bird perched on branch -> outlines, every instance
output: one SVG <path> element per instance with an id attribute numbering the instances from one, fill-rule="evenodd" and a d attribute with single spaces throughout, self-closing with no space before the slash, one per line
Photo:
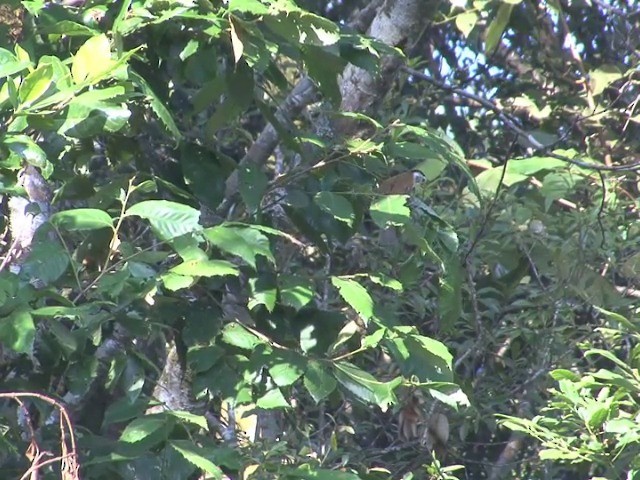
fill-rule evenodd
<path id="1" fill-rule="evenodd" d="M 425 181 L 426 179 L 423 173 L 417 170 L 411 170 L 393 176 L 381 182 L 378 187 L 377 192 L 384 195 L 394 195 L 392 194 L 401 195 L 411 193 L 417 185 Z"/>

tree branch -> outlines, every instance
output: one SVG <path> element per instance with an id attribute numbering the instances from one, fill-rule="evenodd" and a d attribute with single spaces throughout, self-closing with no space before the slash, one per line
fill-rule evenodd
<path id="1" fill-rule="evenodd" d="M 415 77 L 428 82 L 443 90 L 472 100 L 476 102 L 495 113 L 504 124 L 526 142 L 538 153 L 543 153 L 551 157 L 582 168 L 599 171 L 635 171 L 640 169 L 640 160 L 627 165 L 610 166 L 606 165 L 599 165 L 578 160 L 550 151 L 552 147 L 545 145 L 540 142 L 532 135 L 520 127 L 514 119 L 504 111 L 504 109 L 491 100 L 482 97 L 439 81 L 426 74 L 405 66 L 401 68 L 406 72 Z"/>

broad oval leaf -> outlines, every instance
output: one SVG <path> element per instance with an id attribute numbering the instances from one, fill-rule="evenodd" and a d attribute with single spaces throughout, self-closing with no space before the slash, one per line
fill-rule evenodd
<path id="1" fill-rule="evenodd" d="M 134 419 L 132 422 L 130 422 L 120 436 L 120 440 L 127 443 L 133 443 L 141 441 L 162 428 L 167 424 L 167 418 L 163 415 L 151 415 Z"/>
<path id="2" fill-rule="evenodd" d="M 473 11 L 467 11 L 461 13 L 456 16 L 455 20 L 455 24 L 459 31 L 462 33 L 464 37 L 468 37 L 471 32 L 479 20 L 479 16 L 477 12 Z"/>
<path id="3" fill-rule="evenodd" d="M 0 78 L 4 78 L 19 72 L 31 66 L 31 61 L 27 59 L 22 59 L 16 58 L 16 56 L 8 50 L 0 48 Z"/>
<path id="4" fill-rule="evenodd" d="M 180 275 L 189 276 L 199 276 L 208 277 L 232 275 L 235 276 L 239 275 L 239 271 L 237 267 L 230 262 L 222 260 L 189 260 L 173 268 L 168 272 Z"/>
<path id="5" fill-rule="evenodd" d="M 256 265 L 256 255 L 262 255 L 273 263 L 275 263 L 275 259 L 271 251 L 268 238 L 263 234 L 257 230 L 250 227 L 240 227 L 224 225 L 214 227 L 205 229 L 203 232 L 206 238 L 214 245 L 224 251 L 238 256 L 255 269 Z"/>
<path id="6" fill-rule="evenodd" d="M 401 334 L 387 343 L 392 355 L 398 363 L 401 371 L 405 377 L 415 376 L 422 382 L 453 382 L 452 361 L 452 356 L 444 344 L 434 339 L 416 334 L 414 327 L 397 327 L 393 330 Z"/>
<path id="7" fill-rule="evenodd" d="M 271 366 L 268 367 L 270 375 L 277 386 L 282 387 L 291 385 L 299 379 L 305 373 L 305 358 L 301 355 L 293 351 L 278 348 L 271 351 L 266 354 Z"/>
<path id="8" fill-rule="evenodd" d="M 391 225 L 403 225 L 409 222 L 411 212 L 407 205 L 408 195 L 388 195 L 372 204 L 370 208 L 370 213 L 373 220 L 380 228 L 385 228 Z"/>
<path id="9" fill-rule="evenodd" d="M 258 0 L 229 0 L 228 5 L 228 10 L 254 14 L 255 15 L 264 15 L 269 13 L 269 8 L 260 1 Z"/>
<path id="10" fill-rule="evenodd" d="M 280 296 L 283 304 L 292 307 L 297 310 L 299 310 L 311 302 L 315 295 L 311 281 L 299 277 L 291 276 L 285 276 L 281 279 L 280 290 Z"/>
<path id="11" fill-rule="evenodd" d="M 255 402 L 258 408 L 267 409 L 286 408 L 291 406 L 287 401 L 282 393 L 279 388 L 273 388 L 267 392 Z"/>
<path id="12" fill-rule="evenodd" d="M 51 223 L 58 227 L 68 231 L 94 230 L 107 227 L 112 228 L 112 219 L 109 214 L 102 210 L 87 208 L 78 208 L 80 209 L 67 210 L 53 214 L 50 219 Z"/>
<path id="13" fill-rule="evenodd" d="M 223 472 L 217 465 L 207 458 L 208 450 L 197 446 L 192 441 L 186 440 L 172 440 L 169 444 L 172 448 L 182 456 L 186 460 L 200 469 L 203 470 L 209 474 L 206 478 L 217 479 L 223 479 Z"/>
<path id="14" fill-rule="evenodd" d="M 333 216 L 338 220 L 343 222 L 352 227 L 355 216 L 351 203 L 344 197 L 333 192 L 323 191 L 316 194 L 314 200 L 319 207 Z"/>
<path id="15" fill-rule="evenodd" d="M 33 348 L 33 344 L 35 337 L 36 329 L 31 315 L 28 311 L 22 310 L 17 310 L 0 320 L 0 344 L 5 346 L 18 353 L 31 353 Z"/>
<path id="16" fill-rule="evenodd" d="M 42 168 L 46 166 L 48 162 L 46 154 L 32 139 L 25 135 L 8 135 L 3 142 L 9 149 L 12 152 L 31 165 Z"/>
<path id="17" fill-rule="evenodd" d="M 41 65 L 24 79 L 19 90 L 19 97 L 23 107 L 29 107 L 48 91 L 53 82 L 53 68 L 49 65 Z"/>
<path id="18" fill-rule="evenodd" d="M 337 277 L 332 277 L 331 282 L 338 290 L 341 296 L 360 316 L 363 320 L 367 321 L 373 317 L 374 311 L 373 312 L 374 306 L 373 301 L 367 290 L 361 285 L 354 280 Z"/>
<path id="19" fill-rule="evenodd" d="M 304 385 L 316 403 L 319 403 L 333 392 L 337 386 L 337 383 L 335 379 L 323 365 L 322 363 L 313 360 L 308 363 L 303 381 Z"/>
<path id="20" fill-rule="evenodd" d="M 381 382 L 375 379 L 372 375 L 365 371 L 348 362 L 341 361 L 334 364 L 335 376 L 339 383 L 362 401 L 377 405 L 384 411 L 392 404 L 398 401 L 393 391 L 403 380 L 399 377 L 389 382 Z"/>
<path id="21" fill-rule="evenodd" d="M 106 35 L 102 34 L 87 40 L 78 50 L 74 57 L 71 69 L 71 73 L 74 81 L 77 85 L 88 79 L 92 79 L 109 70 L 112 66 L 113 62 L 111 58 L 111 53 L 109 41 Z"/>
<path id="22" fill-rule="evenodd" d="M 249 331 L 241 325 L 236 323 L 231 323 L 226 325 L 222 333 L 222 338 L 224 342 L 239 348 L 247 350 L 253 350 L 258 345 L 264 342 L 257 336 Z"/>
<path id="23" fill-rule="evenodd" d="M 186 205 L 174 202 L 162 200 L 149 200 L 134 205 L 127 210 L 126 216 L 136 215 L 149 220 L 157 235 L 163 240 L 167 240 L 202 229 L 198 222 L 199 220 L 200 212 L 194 208 Z"/>

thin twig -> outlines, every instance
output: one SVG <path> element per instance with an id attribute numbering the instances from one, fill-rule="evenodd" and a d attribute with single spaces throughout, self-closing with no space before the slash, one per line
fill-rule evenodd
<path id="1" fill-rule="evenodd" d="M 426 74 L 405 66 L 401 68 L 411 75 L 415 77 L 428 82 L 444 90 L 475 101 L 495 113 L 506 126 L 520 137 L 524 139 L 538 153 L 544 153 L 551 157 L 581 168 L 598 171 L 635 171 L 640 169 L 640 160 L 626 165 L 611 166 L 605 165 L 600 165 L 570 158 L 566 156 L 550 151 L 550 147 L 541 143 L 532 135 L 523 129 L 498 105 L 494 102 L 485 98 L 439 81 Z"/>

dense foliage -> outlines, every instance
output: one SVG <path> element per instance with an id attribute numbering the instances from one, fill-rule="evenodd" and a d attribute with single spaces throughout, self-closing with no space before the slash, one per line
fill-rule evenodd
<path id="1" fill-rule="evenodd" d="M 0 178 L 3 232 L 0 271 L 0 469 L 3 478 L 138 479 L 159 478 L 313 478 L 317 479 L 454 478 L 640 478 L 638 274 L 637 178 L 640 16 L 626 1 L 520 0 L 376 0 L 372 1 L 214 0 L 17 0 L 0 4 Z"/>

